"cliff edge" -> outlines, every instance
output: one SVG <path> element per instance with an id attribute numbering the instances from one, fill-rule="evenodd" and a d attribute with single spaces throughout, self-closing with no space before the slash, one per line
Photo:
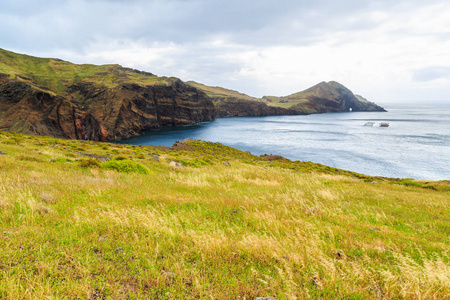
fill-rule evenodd
<path id="1" fill-rule="evenodd" d="M 65 138 L 105 141 L 113 140 L 135 135 L 144 130 L 171 126 L 188 125 L 215 119 L 215 106 L 205 93 L 175 78 L 159 77 L 149 73 L 122 67 L 118 65 L 78 65 L 52 58 L 39 58 L 15 53 L 0 49 L 0 129 L 4 130 Z"/>

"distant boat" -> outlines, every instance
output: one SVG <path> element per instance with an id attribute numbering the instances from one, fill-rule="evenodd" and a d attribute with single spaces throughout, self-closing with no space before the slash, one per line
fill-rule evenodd
<path id="1" fill-rule="evenodd" d="M 389 127 L 389 123 L 387 122 L 381 122 L 380 125 L 380 127 Z"/>
<path id="2" fill-rule="evenodd" d="M 363 125 L 366 126 L 372 126 L 376 123 L 374 122 L 367 122 Z"/>

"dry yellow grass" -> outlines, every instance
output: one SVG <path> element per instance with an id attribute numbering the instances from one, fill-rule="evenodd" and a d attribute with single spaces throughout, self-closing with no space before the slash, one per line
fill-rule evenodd
<path id="1" fill-rule="evenodd" d="M 122 173 L 95 167 L 82 169 L 66 146 L 65 141 L 0 133 L 0 150 L 9 154 L 0 158 L 0 299 L 253 299 L 259 296 L 271 296 L 282 299 L 450 299 L 449 192 L 400 185 L 385 181 L 375 184 L 348 175 L 296 172 L 287 167 L 279 167 L 255 157 L 240 158 L 241 153 L 222 147 L 232 167 L 224 167 L 220 157 L 216 160 L 208 154 L 208 147 L 217 146 L 206 143 L 191 151 L 165 150 L 163 156 L 182 159 L 201 158 L 210 162 L 197 168 L 186 166 L 178 170 L 170 168 L 167 161 L 156 162 L 149 158 L 134 158 L 152 171 L 148 174 Z M 113 145 L 102 151 L 102 144 L 73 142 L 93 153 L 102 154 L 113 150 L 137 157 L 142 153 L 164 150 Z M 12 137 L 19 140 L 18 144 L 3 143 Z M 68 162 L 52 162 L 57 158 L 69 158 Z"/>

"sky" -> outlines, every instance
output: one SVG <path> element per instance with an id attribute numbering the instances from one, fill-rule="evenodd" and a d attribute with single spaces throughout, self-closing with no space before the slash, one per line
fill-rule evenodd
<path id="1" fill-rule="evenodd" d="M 107 64 L 114 63 L 164 76 L 178 77 L 185 81 L 194 80 L 208 85 L 225 87 L 257 97 L 266 95 L 285 96 L 305 89 L 322 81 L 338 81 L 354 92 L 378 103 L 406 103 L 410 101 L 442 101 L 450 103 L 450 1 L 382 0 L 238 0 L 146 0 L 0 0 L 0 48 L 40 57 L 54 57 L 77 63 Z"/>

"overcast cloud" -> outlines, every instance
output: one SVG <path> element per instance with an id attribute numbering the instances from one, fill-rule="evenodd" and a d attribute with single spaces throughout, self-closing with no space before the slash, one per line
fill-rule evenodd
<path id="1" fill-rule="evenodd" d="M 37 56 L 56 57 L 77 63 L 93 63 L 97 64 L 116 63 L 165 76 L 175 76 L 185 80 L 194 80 L 210 85 L 217 85 L 247 93 L 253 96 L 274 95 L 286 95 L 309 87 L 321 81 L 336 80 L 372 101 L 384 103 L 397 101 L 426 100 L 450 101 L 450 1 L 394 1 L 320 0 L 316 1 L 266 0 L 219 0 L 47 0 L 43 1 L 21 0 L 0 0 L 0 48 Z"/>

